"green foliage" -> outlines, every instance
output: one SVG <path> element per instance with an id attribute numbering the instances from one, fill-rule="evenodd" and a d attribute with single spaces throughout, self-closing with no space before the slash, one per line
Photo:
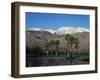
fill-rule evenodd
<path id="1" fill-rule="evenodd" d="M 81 55 L 77 58 L 83 61 L 89 61 L 89 51 L 85 52 L 79 54 Z"/>
<path id="2" fill-rule="evenodd" d="M 60 43 L 59 39 L 58 41 L 57 39 L 55 42 L 56 45 L 59 45 Z"/>
<path id="3" fill-rule="evenodd" d="M 49 41 L 50 46 L 51 45 L 55 45 L 55 41 L 54 40 L 50 40 L 52 41 Z"/>
<path id="4" fill-rule="evenodd" d="M 79 48 L 79 42 L 78 38 L 74 38 L 75 48 Z"/>
<path id="5" fill-rule="evenodd" d="M 57 54 L 58 54 L 59 51 L 58 46 L 60 43 L 60 41 L 58 40 L 52 40 L 48 42 L 47 41 L 46 47 L 48 51 L 49 47 L 53 47 L 54 46 L 55 47 L 55 51 L 51 52 Z"/>
<path id="6" fill-rule="evenodd" d="M 76 38 L 73 36 L 69 34 L 66 34 L 65 38 L 66 42 L 67 40 L 69 44 L 70 42 L 71 45 L 75 43 L 76 44 L 80 43 L 79 42 L 78 38 Z"/>

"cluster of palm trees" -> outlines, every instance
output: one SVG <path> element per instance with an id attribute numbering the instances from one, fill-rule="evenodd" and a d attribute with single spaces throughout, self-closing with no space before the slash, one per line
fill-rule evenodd
<path id="1" fill-rule="evenodd" d="M 68 47 L 64 49 L 66 50 L 62 52 L 58 49 L 60 49 L 59 46 L 61 44 L 60 40 L 56 40 L 58 39 L 54 40 L 55 39 L 52 40 L 46 41 L 45 49 L 44 51 L 41 47 L 37 46 L 31 49 L 30 50 L 27 46 L 26 48 L 26 52 L 29 53 L 31 53 L 31 55 L 29 54 L 30 55 L 27 54 L 28 57 L 26 58 L 29 59 L 27 58 L 31 56 L 40 57 L 42 58 L 45 60 L 43 60 L 42 62 L 42 59 L 38 60 L 38 58 L 36 59 L 33 65 L 40 65 L 44 64 L 47 65 L 51 64 L 49 61 L 49 53 L 51 55 L 52 54 L 56 55 L 57 57 L 56 59 L 55 56 L 54 55 L 55 60 L 54 58 L 54 63 L 56 64 L 60 64 L 59 59 L 60 61 L 60 57 L 59 54 L 63 54 L 62 55 L 64 54 L 64 61 L 67 60 L 69 60 L 71 65 L 72 64 L 73 64 L 74 61 L 77 60 L 77 57 L 75 56 L 75 58 L 72 56 L 79 54 L 78 53 L 79 45 L 79 39 L 69 34 L 66 34 L 64 38 L 65 38 L 67 44 L 66 47 Z M 46 60 L 44 58 L 45 58 L 45 55 L 47 58 L 46 59 L 48 60 Z M 33 59 L 32 62 L 33 64 Z M 66 55 L 67 54 L 69 55 Z"/>
<path id="2" fill-rule="evenodd" d="M 65 39 L 67 43 L 67 51 L 66 49 L 67 53 L 68 54 L 70 55 L 71 58 L 73 55 L 77 55 L 78 53 L 79 46 L 79 42 L 78 38 L 75 37 L 69 34 L 66 34 L 65 37 Z M 56 54 L 57 56 L 59 52 L 59 50 L 60 40 L 51 40 L 47 42 L 46 45 L 46 53 L 48 57 L 49 52 L 50 52 L 49 48 L 53 47 Z M 54 49 L 54 47 L 55 47 L 55 48 Z M 53 52 L 52 51 L 52 53 L 53 53 Z"/>
<path id="3" fill-rule="evenodd" d="M 65 39 L 67 42 L 67 53 L 69 53 L 70 57 L 73 57 L 73 55 L 76 55 L 77 57 L 78 53 L 79 46 L 79 42 L 78 38 L 74 37 L 71 35 L 67 34 L 65 37 Z"/>
<path id="4" fill-rule="evenodd" d="M 45 50 L 44 50 L 46 52 L 43 52 L 43 51 L 39 46 L 38 46 L 34 48 L 30 49 L 27 47 L 26 48 L 26 52 L 29 53 L 38 53 L 36 54 L 40 53 L 42 55 L 41 53 L 46 53 L 47 56 L 52 53 L 53 55 L 54 53 L 57 57 L 60 52 L 59 48 L 60 42 L 60 40 L 50 40 L 46 42 Z M 65 38 L 67 45 L 66 46 L 67 48 L 64 53 L 63 51 L 64 54 L 66 52 L 71 58 L 73 55 L 77 55 L 78 53 L 79 46 L 79 42 L 78 38 L 75 37 L 69 34 L 67 34 L 66 33 Z"/>
<path id="5" fill-rule="evenodd" d="M 58 45 L 59 47 L 60 41 L 58 40 L 51 40 L 47 42 L 46 45 L 46 53 L 48 57 L 49 49 L 51 47 L 55 47 L 56 49 L 55 51 L 56 53 L 57 56 L 59 51 Z"/>

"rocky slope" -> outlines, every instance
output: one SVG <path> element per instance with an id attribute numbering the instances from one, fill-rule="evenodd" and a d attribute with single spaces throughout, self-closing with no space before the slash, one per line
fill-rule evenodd
<path id="1" fill-rule="evenodd" d="M 59 40 L 60 42 L 59 49 L 60 51 L 64 51 L 68 48 L 66 47 L 67 45 L 67 41 L 65 39 L 65 35 L 61 35 L 53 34 L 47 31 L 38 31 L 30 30 L 26 30 L 26 45 L 28 48 L 32 48 L 38 46 L 42 48 L 43 49 L 45 49 L 46 43 L 47 42 L 51 40 Z M 76 33 L 70 34 L 79 39 L 79 51 L 81 52 L 90 50 L 89 49 L 89 32 L 80 32 Z"/>

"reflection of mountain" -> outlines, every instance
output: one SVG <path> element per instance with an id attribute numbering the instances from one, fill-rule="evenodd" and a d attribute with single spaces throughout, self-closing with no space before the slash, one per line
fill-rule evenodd
<path id="1" fill-rule="evenodd" d="M 67 42 L 65 39 L 65 34 L 61 35 L 55 34 L 53 34 L 47 31 L 38 31 L 30 30 L 26 30 L 26 46 L 30 48 L 32 48 L 38 46 L 42 48 L 43 49 L 45 49 L 46 43 L 47 41 L 54 40 L 59 40 L 60 41 L 59 50 L 60 50 L 63 51 L 61 50 L 65 51 L 66 50 Z M 79 51 L 83 52 L 84 51 L 88 51 L 89 49 L 89 32 L 76 32 L 78 33 L 74 33 L 70 34 L 77 38 L 79 39 L 79 48 L 80 46 Z"/>

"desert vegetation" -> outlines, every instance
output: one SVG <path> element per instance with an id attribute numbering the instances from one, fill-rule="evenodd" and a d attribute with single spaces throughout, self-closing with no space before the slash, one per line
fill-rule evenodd
<path id="1" fill-rule="evenodd" d="M 84 64 L 88 64 L 89 62 L 89 50 L 87 51 L 81 52 L 79 51 L 80 45 L 79 47 L 80 42 L 78 38 L 70 34 L 66 34 L 65 36 L 64 34 L 64 39 L 66 44 L 65 48 L 66 47 L 63 51 L 59 50 L 61 49 L 60 45 L 62 44 L 61 41 L 62 40 L 57 39 L 53 39 L 53 38 L 49 40 L 47 40 L 45 41 L 45 45 L 42 47 L 37 44 L 36 45 L 36 46 L 31 47 L 31 48 L 27 46 L 26 47 L 26 63 L 27 61 L 26 65 L 27 67 L 42 66 L 53 66 L 57 65 L 55 66 L 60 65 L 69 65 Z M 38 38 L 41 39 L 41 37 Z"/>

